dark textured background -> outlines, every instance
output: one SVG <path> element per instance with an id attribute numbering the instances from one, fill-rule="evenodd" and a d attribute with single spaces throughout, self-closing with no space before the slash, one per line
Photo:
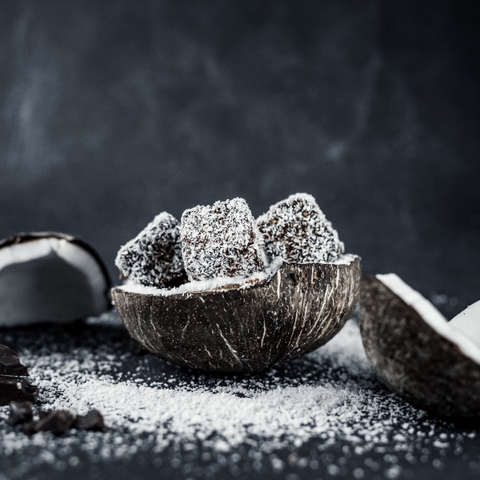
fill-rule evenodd
<path id="1" fill-rule="evenodd" d="M 179 216 L 185 208 L 238 196 L 246 197 L 255 216 L 291 193 L 305 191 L 315 196 L 351 252 L 361 254 L 366 272 L 396 272 L 425 294 L 436 292 L 459 298 L 460 305 L 478 299 L 480 248 L 479 130 L 480 66 L 479 6 L 477 2 L 439 1 L 309 1 L 305 0 L 151 1 L 78 1 L 2 2 L 0 9 L 0 238 L 24 230 L 59 230 L 82 237 L 97 247 L 116 277 L 113 260 L 118 247 L 139 232 L 162 209 Z"/>
<path id="2" fill-rule="evenodd" d="M 179 217 L 185 208 L 237 196 L 245 197 L 256 216 L 273 203 L 299 190 L 313 194 L 338 230 L 349 251 L 361 254 L 366 272 L 396 272 L 424 294 L 441 293 L 453 298 L 443 309 L 453 311 L 480 298 L 480 202 L 478 150 L 480 146 L 478 109 L 480 105 L 480 16 L 478 2 L 393 0 L 357 1 L 258 0 L 188 1 L 3 1 L 0 3 L 0 238 L 22 231 L 56 230 L 77 235 L 95 245 L 116 277 L 113 260 L 119 246 L 135 235 L 160 211 L 166 210 Z M 421 478 L 440 478 L 442 474 L 419 468 Z"/>

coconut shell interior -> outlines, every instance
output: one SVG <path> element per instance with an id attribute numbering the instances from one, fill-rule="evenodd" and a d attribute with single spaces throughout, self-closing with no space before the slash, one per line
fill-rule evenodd
<path id="1" fill-rule="evenodd" d="M 202 291 L 166 296 L 133 292 L 123 287 L 113 288 L 112 293 L 114 303 L 129 333 L 148 350 L 156 355 L 177 365 L 208 371 L 231 373 L 258 372 L 271 366 L 300 356 L 315 349 L 330 340 L 343 326 L 352 313 L 358 298 L 361 273 L 360 260 L 356 258 L 349 264 L 284 264 L 269 281 L 249 288 L 218 291 Z"/>
<path id="2" fill-rule="evenodd" d="M 369 276 L 361 279 L 360 328 L 365 351 L 378 377 L 392 390 L 413 404 L 432 413 L 446 417 L 464 419 L 480 417 L 480 364 L 465 354 L 458 344 L 442 335 L 434 328 L 413 308 L 375 276 Z"/>

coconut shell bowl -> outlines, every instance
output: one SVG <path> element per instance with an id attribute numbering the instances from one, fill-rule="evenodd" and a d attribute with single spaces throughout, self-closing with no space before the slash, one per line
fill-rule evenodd
<path id="1" fill-rule="evenodd" d="M 283 263 L 269 278 L 241 285 L 228 285 L 215 289 L 164 294 L 143 292 L 138 287 L 129 285 L 113 288 L 112 297 L 119 314 L 131 336 L 150 352 L 177 365 L 211 372 L 234 373 L 258 372 L 280 363 L 299 357 L 326 343 L 337 334 L 351 316 L 358 299 L 361 274 L 360 258 L 350 255 L 344 257 L 346 261 L 327 264 L 293 264 Z"/>

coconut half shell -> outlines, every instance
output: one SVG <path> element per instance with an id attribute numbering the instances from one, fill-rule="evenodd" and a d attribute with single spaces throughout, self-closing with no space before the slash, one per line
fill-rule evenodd
<path id="1" fill-rule="evenodd" d="M 128 286 L 113 288 L 112 293 L 114 303 L 126 327 L 133 338 L 154 354 L 177 365 L 208 371 L 237 373 L 261 371 L 274 365 L 300 356 L 321 346 L 339 332 L 351 315 L 358 299 L 361 270 L 359 257 L 352 257 L 344 264 L 283 264 L 271 278 L 248 288 L 197 291 L 171 295 L 149 294 L 130 291 Z"/>
<path id="2" fill-rule="evenodd" d="M 458 329 L 449 323 L 431 303 L 393 274 L 364 277 L 361 283 L 360 328 L 366 354 L 379 378 L 392 390 L 416 406 L 445 417 L 467 419 L 480 417 L 480 348 Z"/>
<path id="3" fill-rule="evenodd" d="M 22 234 L 0 241 L 0 326 L 17 326 L 49 321 L 66 322 L 88 317 L 99 315 L 111 307 L 109 296 L 111 284 L 105 265 L 92 247 L 83 241 L 61 233 L 46 232 Z"/>

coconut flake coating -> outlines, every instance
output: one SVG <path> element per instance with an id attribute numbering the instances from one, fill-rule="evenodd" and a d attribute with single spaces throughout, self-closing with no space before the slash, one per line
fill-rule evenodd
<path id="1" fill-rule="evenodd" d="M 315 200 L 310 194 L 298 193 L 274 205 L 264 214 L 257 219 L 257 225 L 264 238 L 266 254 L 271 258 L 280 256 L 290 263 L 307 263 L 332 262 L 344 253 L 344 244 L 339 239 L 336 231 L 320 209 Z"/>
<path id="2" fill-rule="evenodd" d="M 166 212 L 162 212 L 153 219 L 139 234 L 120 249 L 114 262 L 124 276 L 137 283 L 147 286 L 162 288 L 178 286 L 186 282 L 186 274 L 183 264 L 178 220 Z"/>
<path id="3" fill-rule="evenodd" d="M 182 253 L 186 271 L 190 281 L 205 280 L 220 277 L 233 277 L 240 276 L 247 277 L 263 270 L 267 263 L 263 245 L 263 238 L 255 224 L 255 221 L 245 200 L 241 198 L 235 198 L 231 200 L 215 202 L 213 206 L 198 206 L 185 211 L 182 216 L 180 229 L 182 245 Z"/>

